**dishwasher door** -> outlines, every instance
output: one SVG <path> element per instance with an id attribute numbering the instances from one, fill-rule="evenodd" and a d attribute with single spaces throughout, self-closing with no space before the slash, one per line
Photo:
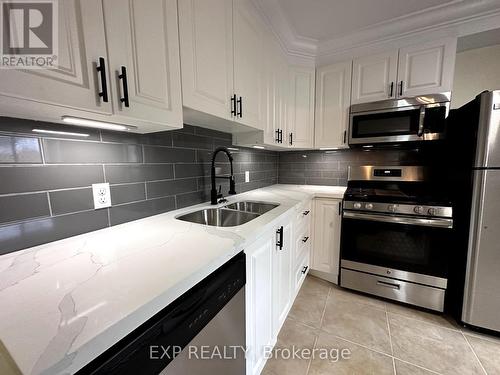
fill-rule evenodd
<path id="1" fill-rule="evenodd" d="M 245 254 L 241 252 L 189 290 L 154 316 L 79 371 L 77 375 L 154 375 L 163 374 L 208 375 L 212 374 L 229 375 L 245 375 L 245 287 L 246 277 Z"/>
<path id="2" fill-rule="evenodd" d="M 237 375 L 245 375 L 245 355 L 244 351 L 245 345 L 245 290 L 243 287 L 226 305 L 159 375 L 221 375 L 226 374 Z"/>

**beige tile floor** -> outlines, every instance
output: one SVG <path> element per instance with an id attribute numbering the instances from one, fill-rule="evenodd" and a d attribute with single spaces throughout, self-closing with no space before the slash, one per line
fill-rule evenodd
<path id="1" fill-rule="evenodd" d="M 439 374 L 461 375 L 486 374 L 491 375 L 500 374 L 500 338 L 479 334 L 463 328 L 451 320 L 442 316 L 344 290 L 328 282 L 308 276 L 278 337 L 277 348 L 341 349 L 349 349 L 349 358 L 334 360 L 316 358 L 306 359 L 297 358 L 293 359 L 273 358 L 269 359 L 262 375 L 390 374 L 405 375 L 420 375 Z"/>

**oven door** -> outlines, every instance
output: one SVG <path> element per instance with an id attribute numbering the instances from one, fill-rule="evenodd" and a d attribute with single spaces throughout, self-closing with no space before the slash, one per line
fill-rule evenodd
<path id="1" fill-rule="evenodd" d="M 444 287 L 443 283 L 448 278 L 448 252 L 451 234 L 452 219 L 438 218 L 425 218 L 344 211 L 342 222 L 341 249 L 342 266 L 356 264 L 360 271 L 380 274 L 382 270 L 386 276 L 404 279 L 410 281 Z"/>

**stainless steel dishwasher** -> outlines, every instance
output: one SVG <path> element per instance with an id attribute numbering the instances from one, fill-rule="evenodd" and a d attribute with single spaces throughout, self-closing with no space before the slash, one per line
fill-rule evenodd
<path id="1" fill-rule="evenodd" d="M 78 374 L 163 375 L 216 375 L 228 374 L 235 375 L 245 375 L 245 279 L 245 254 L 241 252 L 206 278 L 200 282 L 156 315 L 79 371 Z"/>

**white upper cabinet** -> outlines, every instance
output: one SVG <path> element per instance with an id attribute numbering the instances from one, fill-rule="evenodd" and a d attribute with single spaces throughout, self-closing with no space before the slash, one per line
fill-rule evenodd
<path id="1" fill-rule="evenodd" d="M 456 53 L 456 38 L 447 38 L 413 46 L 406 47 L 399 50 L 398 86 L 398 97 L 407 97 L 451 91 L 453 81 L 455 57 Z"/>
<path id="2" fill-rule="evenodd" d="M 349 113 L 351 90 L 352 62 L 348 61 L 318 68 L 316 76 L 316 92 L 315 135 L 315 142 L 314 144 L 316 148 L 338 148 L 347 147 L 347 130 L 349 118 Z"/>
<path id="3" fill-rule="evenodd" d="M 395 98 L 396 92 L 397 73 L 398 61 L 398 50 L 385 53 L 358 58 L 354 60 L 353 65 L 352 92 L 352 104 Z"/>
<path id="4" fill-rule="evenodd" d="M 179 4 L 179 21 L 182 74 L 183 106 L 222 118 L 231 119 L 231 98 L 234 94 L 233 85 L 233 11 L 232 0 L 181 0 Z"/>
<path id="5" fill-rule="evenodd" d="M 351 100 L 352 104 L 395 98 L 403 98 L 451 91 L 453 80 L 456 49 L 456 38 L 445 38 L 406 47 L 380 54 L 358 58 L 354 60 L 353 67 L 352 94 Z"/>
<path id="6" fill-rule="evenodd" d="M 72 110 L 82 110 L 107 115 L 112 114 L 111 95 L 108 87 L 108 102 L 104 102 L 98 94 L 101 90 L 100 76 L 96 72 L 100 57 L 104 58 L 104 64 L 108 67 L 106 44 L 104 33 L 101 1 L 97 0 L 78 1 L 70 0 L 59 2 L 59 20 L 58 24 L 59 50 L 54 69 L 38 69 L 26 70 L 0 69 L 0 92 L 1 100 L 0 109 L 3 115 L 16 115 L 32 118 L 41 118 L 59 120 L 61 116 Z M 109 75 L 105 76 L 107 83 L 109 82 Z"/>
<path id="7" fill-rule="evenodd" d="M 287 127 L 288 143 L 290 147 L 297 148 L 313 148 L 314 124 L 314 106 L 315 84 L 315 72 L 314 68 L 305 68 L 292 66 L 289 71 L 289 103 L 287 123 Z"/>
<path id="8" fill-rule="evenodd" d="M 265 28 L 258 15 L 251 0 L 233 0 L 233 28 L 234 62 L 234 91 L 237 96 L 237 112 L 236 121 L 254 128 L 262 129 L 263 125 L 263 107 L 264 85 L 263 79 L 264 73 L 264 32 Z"/>
<path id="9" fill-rule="evenodd" d="M 160 124 L 166 123 L 174 127 L 182 127 L 182 114 L 177 13 L 177 0 L 149 0 L 146 5 L 141 0 L 103 0 L 107 43 L 108 47 L 111 84 L 116 94 L 116 116 L 147 122 Z"/>

